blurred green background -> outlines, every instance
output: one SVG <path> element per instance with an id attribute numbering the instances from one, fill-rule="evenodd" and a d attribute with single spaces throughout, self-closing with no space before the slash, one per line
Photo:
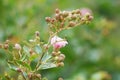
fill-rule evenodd
<path id="1" fill-rule="evenodd" d="M 47 41 L 48 32 L 48 28 L 44 18 L 47 16 L 52 16 L 56 8 L 58 8 L 62 10 L 70 10 L 82 8 L 89 8 L 93 11 L 94 19 L 89 25 L 84 25 L 76 27 L 70 30 L 64 31 L 59 35 L 67 38 L 69 43 L 65 48 L 61 49 L 61 50 L 66 56 L 65 62 L 65 66 L 60 68 L 51 69 L 42 71 L 43 76 L 47 76 L 49 80 L 57 80 L 58 77 L 62 77 L 66 80 L 111 80 L 105 78 L 112 78 L 112 80 L 120 80 L 120 26 L 120 0 L 0 0 L 0 43 L 4 42 L 7 38 L 15 43 L 24 40 L 28 40 L 34 36 L 34 32 L 37 31 L 35 30 L 40 31 L 40 35 L 43 41 Z M 8 67 L 6 63 L 7 54 L 1 49 L 0 50 L 0 75 L 1 75 L 5 72 L 9 71 L 7 67 Z M 12 76 L 15 73 L 11 73 Z"/>

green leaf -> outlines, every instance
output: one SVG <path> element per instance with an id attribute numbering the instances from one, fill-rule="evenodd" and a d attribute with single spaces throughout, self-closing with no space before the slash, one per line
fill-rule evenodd
<path id="1" fill-rule="evenodd" d="M 17 71 L 17 67 L 13 65 L 11 65 L 8 63 L 9 68 L 13 71 Z"/>
<path id="2" fill-rule="evenodd" d="M 36 59 L 38 59 L 36 58 L 40 55 L 36 54 L 33 54 L 35 55 L 31 55 L 29 59 L 31 60 L 29 61 L 32 61 Z"/>
<path id="3" fill-rule="evenodd" d="M 42 53 L 42 50 L 40 46 L 38 45 L 36 45 L 35 48 L 34 48 L 36 53 L 38 54 Z"/>
<path id="4" fill-rule="evenodd" d="M 29 69 L 30 71 L 31 68 L 29 64 L 23 61 L 17 60 L 15 61 L 20 65 L 21 65 Z"/>
<path id="5" fill-rule="evenodd" d="M 28 76 L 26 72 L 23 72 L 23 76 L 27 79 L 27 75 Z"/>
<path id="6" fill-rule="evenodd" d="M 52 57 L 48 52 L 46 53 L 45 53 L 42 59 L 42 62 L 45 62 Z"/>
<path id="7" fill-rule="evenodd" d="M 57 67 L 56 64 L 55 64 L 51 62 L 50 62 L 48 63 L 47 63 L 40 65 L 38 69 L 47 69 Z"/>
<path id="8" fill-rule="evenodd" d="M 23 46 L 23 51 L 29 56 L 30 56 L 29 52 L 29 48 L 27 46 Z"/>

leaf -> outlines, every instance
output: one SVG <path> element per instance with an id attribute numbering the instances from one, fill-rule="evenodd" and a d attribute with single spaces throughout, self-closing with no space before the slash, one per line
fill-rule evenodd
<path id="1" fill-rule="evenodd" d="M 52 57 L 48 52 L 46 53 L 45 53 L 42 59 L 42 62 L 44 62 L 51 58 Z"/>
<path id="2" fill-rule="evenodd" d="M 14 71 L 17 71 L 17 67 L 13 65 L 11 65 L 8 63 L 9 68 Z"/>
<path id="3" fill-rule="evenodd" d="M 30 56 L 29 52 L 29 48 L 27 46 L 23 46 L 23 51 L 29 56 Z"/>
<path id="4" fill-rule="evenodd" d="M 31 69 L 30 65 L 27 63 L 23 61 L 17 60 L 16 61 L 18 64 L 23 66 L 29 69 Z"/>
<path id="5" fill-rule="evenodd" d="M 25 72 L 23 72 L 23 76 L 27 79 L 27 73 Z"/>
<path id="6" fill-rule="evenodd" d="M 31 55 L 29 59 L 31 60 L 29 61 L 32 61 L 36 59 L 37 59 L 38 55 L 39 54 L 33 54 L 35 55 Z"/>
<path id="7" fill-rule="evenodd" d="M 38 45 L 36 45 L 35 48 L 34 48 L 36 53 L 38 54 L 42 53 L 42 50 L 40 46 Z"/>
<path id="8" fill-rule="evenodd" d="M 21 61 L 24 61 L 26 59 L 27 55 L 25 54 L 24 54 L 21 59 Z"/>
<path id="9" fill-rule="evenodd" d="M 47 69 L 57 67 L 56 64 L 55 64 L 51 62 L 50 62 L 48 63 L 47 63 L 40 65 L 38 69 Z"/>

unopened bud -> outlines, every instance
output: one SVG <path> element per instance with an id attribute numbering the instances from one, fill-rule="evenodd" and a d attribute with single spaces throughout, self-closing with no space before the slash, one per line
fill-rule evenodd
<path id="1" fill-rule="evenodd" d="M 23 71 L 19 68 L 17 68 L 17 72 L 21 72 Z"/>
<path id="2" fill-rule="evenodd" d="M 80 9 L 77 9 L 76 12 L 76 14 L 81 14 Z"/>
<path id="3" fill-rule="evenodd" d="M 18 44 L 16 43 L 14 47 L 16 50 L 21 50 L 21 48 L 20 44 Z"/>
<path id="4" fill-rule="evenodd" d="M 55 11 L 56 14 L 59 14 L 60 12 L 61 11 L 57 8 Z"/>
<path id="5" fill-rule="evenodd" d="M 63 16 L 66 17 L 70 14 L 66 11 L 63 11 Z"/>
<path id="6" fill-rule="evenodd" d="M 63 60 L 64 62 L 65 56 L 64 54 L 60 54 L 58 60 L 58 61 L 62 62 Z"/>
<path id="7" fill-rule="evenodd" d="M 40 34 L 39 31 L 36 31 L 35 34 L 37 36 L 41 35 Z"/>
<path id="8" fill-rule="evenodd" d="M 7 44 L 11 41 L 7 40 L 6 39 L 5 44 Z"/>
<path id="9" fill-rule="evenodd" d="M 62 62 L 60 62 L 56 65 L 59 67 L 63 67 L 64 65 L 64 63 Z"/>
<path id="10" fill-rule="evenodd" d="M 47 17 L 45 18 L 46 22 L 49 22 L 47 23 L 51 22 L 51 18 L 50 17 Z"/>
<path id="11" fill-rule="evenodd" d="M 63 80 L 63 78 L 58 78 L 58 80 Z"/>
<path id="12" fill-rule="evenodd" d="M 4 49 L 8 49 L 9 47 L 9 45 L 8 44 L 4 44 Z"/>
<path id="13" fill-rule="evenodd" d="M 41 79 L 41 74 L 36 74 L 36 77 L 40 79 Z"/>
<path id="14" fill-rule="evenodd" d="M 93 16 L 89 16 L 88 19 L 89 20 L 91 21 L 93 18 Z"/>
<path id="15" fill-rule="evenodd" d="M 71 21 L 69 23 L 69 27 L 71 27 L 75 26 L 75 22 Z"/>
<path id="16" fill-rule="evenodd" d="M 60 52 L 52 52 L 52 56 L 57 56 L 62 52 L 58 51 Z"/>

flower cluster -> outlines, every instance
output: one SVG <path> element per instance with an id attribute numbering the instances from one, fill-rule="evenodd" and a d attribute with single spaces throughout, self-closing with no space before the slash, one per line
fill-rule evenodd
<path id="1" fill-rule="evenodd" d="M 13 57 L 9 60 L 8 58 L 8 65 L 11 70 L 17 71 L 17 72 L 21 74 L 18 76 L 18 80 L 47 80 L 47 79 L 42 77 L 41 74 L 38 73 L 39 70 L 47 69 L 57 67 L 64 66 L 64 62 L 65 56 L 60 50 L 61 48 L 66 46 L 69 43 L 65 40 L 67 39 L 63 39 L 59 37 L 58 38 L 58 33 L 63 30 L 65 30 L 82 24 L 86 24 L 90 22 L 93 18 L 91 11 L 87 9 L 81 10 L 83 9 L 79 9 L 71 11 L 62 11 L 58 9 L 55 10 L 55 14 L 51 19 L 50 17 L 46 17 L 46 22 L 47 22 L 50 29 L 49 29 L 51 34 L 49 35 L 49 39 L 47 42 L 47 43 L 41 41 L 40 34 L 37 30 L 35 33 L 35 35 L 34 39 L 30 39 L 28 43 L 28 41 L 24 41 L 23 40 L 22 45 L 18 43 L 13 44 L 12 42 L 11 44 L 9 40 L 6 40 L 5 44 L 0 44 L 0 48 L 3 48 Z M 59 78 L 59 80 L 64 80 L 61 78 Z M 22 79 L 21 77 L 22 75 Z M 8 76 L 7 77 L 8 79 Z"/>

